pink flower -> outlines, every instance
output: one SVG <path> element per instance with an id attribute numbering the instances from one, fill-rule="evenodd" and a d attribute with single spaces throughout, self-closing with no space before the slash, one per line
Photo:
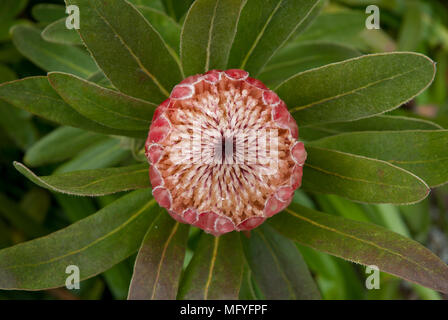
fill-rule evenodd
<path id="1" fill-rule="evenodd" d="M 154 197 L 161 207 L 166 208 L 172 217 L 178 221 L 196 226 L 216 236 L 233 231 L 244 231 L 253 229 L 289 205 L 296 189 L 300 187 L 306 154 L 303 143 L 298 142 L 298 127 L 283 101 L 260 81 L 249 77 L 246 71 L 233 69 L 225 71 L 214 70 L 187 78 L 174 88 L 169 99 L 162 103 L 156 110 L 146 144 L 146 155 L 151 166 L 149 172 Z"/>

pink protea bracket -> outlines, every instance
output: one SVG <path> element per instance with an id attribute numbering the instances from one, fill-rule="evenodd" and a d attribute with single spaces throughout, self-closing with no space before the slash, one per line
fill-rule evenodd
<path id="1" fill-rule="evenodd" d="M 148 161 L 150 165 L 149 175 L 155 200 L 177 221 L 196 226 L 211 234 L 217 236 L 233 231 L 249 231 L 264 223 L 266 219 L 285 209 L 291 203 L 295 190 L 301 186 L 303 168 L 307 155 L 303 142 L 298 141 L 298 127 L 283 101 L 260 81 L 250 77 L 245 70 L 232 69 L 227 71 L 211 70 L 205 74 L 188 77 L 173 89 L 169 99 L 163 102 L 156 110 L 145 147 Z M 265 133 L 264 140 L 260 140 L 260 131 Z"/>

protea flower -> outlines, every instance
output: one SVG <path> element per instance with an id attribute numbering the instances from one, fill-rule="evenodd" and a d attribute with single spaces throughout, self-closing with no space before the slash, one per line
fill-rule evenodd
<path id="1" fill-rule="evenodd" d="M 225 71 L 214 70 L 187 78 L 174 88 L 169 98 L 158 107 L 150 129 L 146 145 L 146 154 L 150 165 L 150 178 L 155 199 L 178 221 L 194 225 L 214 235 L 219 235 L 233 231 L 244 231 L 253 229 L 288 206 L 296 189 L 301 185 L 303 165 L 307 155 L 302 142 L 298 142 L 298 126 L 288 111 L 284 102 L 261 82 L 250 77 L 246 71 L 233 69 Z"/>

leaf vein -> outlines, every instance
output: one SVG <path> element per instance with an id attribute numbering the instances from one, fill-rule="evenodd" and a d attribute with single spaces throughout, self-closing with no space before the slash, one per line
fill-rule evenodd
<path id="1" fill-rule="evenodd" d="M 156 291 L 160 276 L 161 272 L 161 268 L 163 264 L 166 254 L 167 249 L 169 245 L 177 231 L 179 227 L 179 223 L 177 222 L 176 222 L 171 233 L 170 234 L 164 246 L 161 257 L 158 267 L 155 280 L 151 297 L 152 301 L 155 297 Z"/>
<path id="2" fill-rule="evenodd" d="M 360 94 L 359 90 L 360 91 L 367 89 L 383 82 L 389 81 L 404 76 L 413 72 L 421 68 L 422 67 L 417 67 L 405 72 L 394 75 L 393 76 L 378 80 L 361 87 L 355 88 L 349 91 L 342 93 L 336 95 L 331 97 L 325 98 L 315 102 L 313 102 L 303 106 L 298 106 L 291 109 L 290 110 L 291 114 L 292 113 L 299 111 L 321 104 L 347 96 L 351 94 Z"/>
<path id="3" fill-rule="evenodd" d="M 345 233 L 336 229 L 320 224 L 310 219 L 300 215 L 297 213 L 289 209 L 284 210 L 293 216 L 302 220 L 318 227 L 338 234 L 367 244 L 383 251 L 399 257 L 399 258 L 407 261 L 426 271 L 431 274 L 433 273 L 431 269 L 429 269 L 415 261 L 410 259 L 406 256 L 382 246 L 379 245 L 374 242 L 368 240 L 362 239 L 350 234 Z M 359 263 L 359 261 L 353 260 L 352 261 Z"/>
<path id="4" fill-rule="evenodd" d="M 257 36 L 252 46 L 246 55 L 242 63 L 240 69 L 245 69 L 247 62 L 263 36 L 268 26 L 279 9 L 284 0 L 280 0 L 276 7 L 275 7 L 273 11 L 266 21 L 262 29 Z"/>
<path id="5" fill-rule="evenodd" d="M 169 93 L 162 85 L 152 73 L 144 66 L 139 58 L 127 44 L 124 40 L 113 27 L 109 22 L 100 12 L 96 6 L 94 5 L 93 7 L 99 16 L 116 36 L 131 55 L 134 58 L 138 65 L 141 69 L 156 85 L 163 94 L 167 97 L 169 97 Z"/>
<path id="6" fill-rule="evenodd" d="M 211 52 L 211 44 L 213 36 L 215 24 L 214 26 L 214 23 L 217 12 L 218 5 L 220 0 L 216 0 L 216 4 L 215 4 L 213 13 L 211 19 L 209 30 L 208 40 L 206 52 L 206 61 L 204 73 L 208 71 L 210 66 Z"/>
<path id="7" fill-rule="evenodd" d="M 346 180 L 358 182 L 362 182 L 370 184 L 380 185 L 390 187 L 395 187 L 405 189 L 413 190 L 414 188 L 406 186 L 396 185 L 373 181 L 345 176 L 337 173 L 326 170 L 316 166 L 314 166 L 308 163 L 305 163 L 305 166 L 307 166 L 318 171 L 322 172 L 326 174 L 332 175 L 340 178 Z"/>
<path id="8" fill-rule="evenodd" d="M 210 286 L 212 279 L 213 271 L 214 269 L 217 256 L 218 249 L 219 243 L 219 237 L 215 237 L 214 241 L 214 245 L 212 257 L 211 261 L 210 266 L 208 277 L 204 290 L 204 300 L 207 300 Z"/>

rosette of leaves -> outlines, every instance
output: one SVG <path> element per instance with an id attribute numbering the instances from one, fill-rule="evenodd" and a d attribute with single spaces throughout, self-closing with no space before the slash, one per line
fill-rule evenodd
<path id="1" fill-rule="evenodd" d="M 88 217 L 72 216 L 73 224 L 47 236 L 0 250 L 0 290 L 42 290 L 66 286 L 66 266 L 79 266 L 81 281 L 105 272 L 137 253 L 128 295 L 129 299 L 319 299 L 319 292 L 302 255 L 307 259 L 314 253 L 310 248 L 363 265 L 375 265 L 382 271 L 441 292 L 448 292 L 448 267 L 435 254 L 414 240 L 372 223 L 316 211 L 307 206 L 304 192 L 298 192 L 291 206 L 252 232 L 250 237 L 234 232 L 217 238 L 174 221 L 152 198 L 143 146 L 155 108 L 167 97 L 174 86 L 188 76 L 214 69 L 240 68 L 263 80 L 285 101 L 298 124 L 309 155 L 304 170 L 302 190 L 310 195 L 329 194 L 343 197 L 346 204 L 413 204 L 424 200 L 433 188 L 448 182 L 448 131 L 433 123 L 409 117 L 385 115 L 422 93 L 433 82 L 436 64 L 426 56 L 408 51 L 363 55 L 351 47 L 329 41 L 311 41 L 313 28 L 302 34 L 319 14 L 323 3 L 317 0 L 207 0 L 183 1 L 67 0 L 66 5 L 77 5 L 81 13 L 81 27 L 78 31 L 66 29 L 63 11 L 53 11 L 54 18 L 34 26 L 17 25 L 11 31 L 16 48 L 32 62 L 48 72 L 47 76 L 30 77 L 0 85 L 0 99 L 12 108 L 17 107 L 62 126 L 28 149 L 23 163 L 14 162 L 16 169 L 37 185 L 57 193 L 88 197 L 100 197 L 117 194 L 109 204 Z M 28 168 L 64 162 L 52 175 L 39 175 Z"/>

